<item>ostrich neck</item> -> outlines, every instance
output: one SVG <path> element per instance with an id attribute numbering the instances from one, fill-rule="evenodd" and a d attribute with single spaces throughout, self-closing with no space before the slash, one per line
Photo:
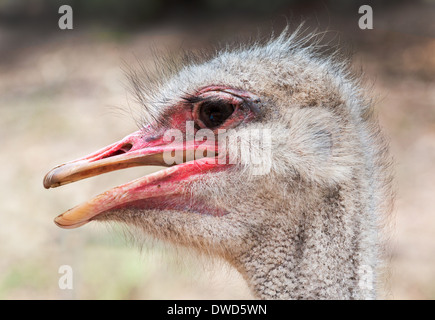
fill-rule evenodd
<path id="1" fill-rule="evenodd" d="M 374 272 L 376 265 L 376 257 L 373 239 L 373 224 L 370 220 L 370 214 L 364 211 L 359 203 L 345 201 L 342 190 L 333 192 L 323 197 L 316 209 L 310 212 L 302 212 L 296 223 L 287 226 L 277 225 L 262 231 L 261 240 L 256 243 L 249 252 L 240 256 L 239 270 L 244 276 L 257 298 L 270 299 L 375 299 Z"/>

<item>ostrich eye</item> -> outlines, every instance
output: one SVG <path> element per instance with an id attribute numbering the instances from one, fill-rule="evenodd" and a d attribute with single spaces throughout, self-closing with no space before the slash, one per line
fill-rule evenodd
<path id="1" fill-rule="evenodd" d="M 228 119 L 233 113 L 235 109 L 234 105 L 226 102 L 218 101 L 205 101 L 200 105 L 198 112 L 198 117 L 201 122 L 208 128 L 212 129 L 217 127 L 224 123 L 226 119 Z"/>

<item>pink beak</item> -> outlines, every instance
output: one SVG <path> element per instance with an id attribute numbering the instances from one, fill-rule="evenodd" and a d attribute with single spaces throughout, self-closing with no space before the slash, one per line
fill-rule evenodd
<path id="1" fill-rule="evenodd" d="M 61 228 L 75 228 L 85 224 L 101 213 L 113 210 L 132 207 L 147 208 L 159 208 L 164 207 L 163 200 L 171 198 L 176 198 L 185 193 L 187 185 L 193 181 L 200 178 L 206 172 L 222 169 L 223 165 L 218 164 L 215 157 L 217 149 L 215 144 L 209 146 L 213 149 L 213 157 L 205 157 L 189 161 L 189 154 L 194 154 L 197 147 L 206 143 L 198 144 L 193 141 L 186 141 L 178 145 L 163 140 L 163 135 L 149 130 L 140 130 L 111 145 L 85 157 L 57 166 L 47 173 L 43 183 L 45 188 L 52 188 L 83 179 L 116 170 L 137 166 L 154 165 L 170 167 L 135 180 L 107 191 L 84 203 L 69 210 L 55 218 L 55 223 Z M 170 154 L 174 152 L 182 152 L 182 163 L 176 164 L 168 164 L 165 160 L 165 153 Z"/>

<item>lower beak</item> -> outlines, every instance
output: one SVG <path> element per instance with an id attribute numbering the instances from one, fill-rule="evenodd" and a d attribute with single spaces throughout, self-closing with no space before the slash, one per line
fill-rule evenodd
<path id="1" fill-rule="evenodd" d="M 85 157 L 57 166 L 47 173 L 43 183 L 45 188 L 52 188 L 83 179 L 116 170 L 137 166 L 154 165 L 171 167 L 135 180 L 107 191 L 88 201 L 62 214 L 54 219 L 57 225 L 64 228 L 75 228 L 88 222 L 96 216 L 104 212 L 125 207 L 141 202 L 142 207 L 147 200 L 178 195 L 183 193 L 185 185 L 200 174 L 217 167 L 214 156 L 217 153 L 213 152 L 213 157 L 198 159 L 189 161 L 188 153 L 194 153 L 197 146 L 193 143 L 184 143 L 177 145 L 163 141 L 163 137 L 156 138 L 152 135 L 147 135 L 142 131 L 138 131 L 121 140 Z M 183 156 L 178 165 L 165 161 L 165 154 L 175 152 Z"/>

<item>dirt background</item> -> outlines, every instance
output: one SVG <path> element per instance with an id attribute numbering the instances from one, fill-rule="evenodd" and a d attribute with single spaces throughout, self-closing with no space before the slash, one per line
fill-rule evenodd
<path id="1" fill-rule="evenodd" d="M 124 136 L 137 129 L 134 117 L 137 107 L 127 91 L 123 65 L 136 66 L 138 61 L 153 66 L 153 50 L 160 49 L 175 55 L 183 50 L 202 48 L 238 36 L 242 38 L 281 29 L 288 22 L 294 26 L 304 18 L 307 26 L 331 30 L 336 42 L 352 51 L 355 69 L 363 69 L 376 97 L 376 107 L 382 124 L 391 141 L 391 149 L 396 161 L 397 196 L 391 236 L 389 276 L 385 279 L 387 290 L 380 296 L 389 299 L 435 299 L 435 1 L 359 2 L 355 1 L 275 1 L 262 8 L 258 0 L 238 7 L 215 1 L 189 1 L 185 6 L 173 1 L 143 1 L 145 7 L 118 8 L 114 1 L 100 2 L 70 1 L 74 11 L 74 30 L 61 31 L 57 26 L 59 2 L 53 1 L 0 1 L 0 212 L 0 299 L 238 299 L 251 297 L 238 274 L 223 263 L 211 264 L 201 258 L 169 249 L 158 243 L 139 250 L 127 240 L 122 229 L 92 223 L 77 230 L 64 230 L 56 227 L 52 221 L 56 215 L 109 188 L 142 175 L 149 169 L 137 168 L 112 173 L 48 191 L 41 186 L 46 172 L 57 164 L 85 155 Z M 374 30 L 358 29 L 358 9 L 361 4 L 371 4 L 374 12 Z M 74 272 L 73 290 L 60 290 L 58 285 L 60 265 L 70 265 Z"/>

